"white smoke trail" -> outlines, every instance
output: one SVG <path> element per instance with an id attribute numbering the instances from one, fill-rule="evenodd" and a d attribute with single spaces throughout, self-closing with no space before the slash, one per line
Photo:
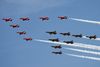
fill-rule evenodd
<path id="1" fill-rule="evenodd" d="M 59 44 L 63 45 L 76 47 L 85 48 L 89 49 L 100 50 L 100 46 L 92 45 L 88 45 L 90 44 L 86 45 L 88 44 L 76 43 L 72 44 L 68 44 L 61 42 L 54 42 L 45 40 L 35 39 L 34 40 L 36 41 L 48 43 Z"/>
<path id="2" fill-rule="evenodd" d="M 87 56 L 82 55 L 70 54 L 65 53 L 63 54 L 75 57 L 88 59 L 93 60 L 100 61 L 100 58 Z"/>
<path id="3" fill-rule="evenodd" d="M 73 18 L 69 18 L 69 19 L 78 21 L 83 22 L 93 23 L 96 24 L 100 24 L 100 21 L 94 21 L 81 19 Z"/>
<path id="4" fill-rule="evenodd" d="M 96 38 L 96 40 L 100 40 L 100 38 Z"/>
<path id="5" fill-rule="evenodd" d="M 84 50 L 72 48 L 63 48 L 65 49 L 74 51 L 86 53 L 97 55 L 99 55 L 100 57 L 100 52 L 91 51 L 87 50 Z"/>

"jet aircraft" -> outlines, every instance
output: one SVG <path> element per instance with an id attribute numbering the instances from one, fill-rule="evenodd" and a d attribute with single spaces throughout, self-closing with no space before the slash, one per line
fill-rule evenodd
<path id="1" fill-rule="evenodd" d="M 6 22 L 10 22 L 14 19 L 10 18 L 5 18 L 1 19 L 4 20 Z"/>
<path id="2" fill-rule="evenodd" d="M 82 38 L 82 34 L 78 34 L 80 35 L 73 35 L 71 36 Z"/>
<path id="3" fill-rule="evenodd" d="M 50 46 L 56 49 L 57 48 L 61 49 L 62 48 L 61 45 L 58 45 L 54 46 Z"/>
<path id="4" fill-rule="evenodd" d="M 93 36 L 86 36 L 87 38 L 92 39 L 96 39 L 97 38 L 96 35 L 91 35 Z"/>
<path id="5" fill-rule="evenodd" d="M 64 19 L 68 19 L 68 17 L 66 16 L 58 16 L 59 19 L 63 20 Z"/>
<path id="6" fill-rule="evenodd" d="M 22 32 L 16 32 L 20 35 L 26 34 L 26 32 L 24 31 L 20 31 Z"/>
<path id="7" fill-rule="evenodd" d="M 32 38 L 22 38 L 27 41 L 32 41 Z"/>
<path id="8" fill-rule="evenodd" d="M 47 16 L 43 16 L 39 18 L 43 21 L 46 20 L 49 20 L 49 17 Z"/>
<path id="9" fill-rule="evenodd" d="M 59 39 L 57 38 L 55 39 L 47 39 L 54 42 L 59 42 Z"/>
<path id="10" fill-rule="evenodd" d="M 66 32 L 68 33 L 60 33 L 61 35 L 66 36 L 70 36 L 71 35 L 70 32 Z"/>
<path id="11" fill-rule="evenodd" d="M 58 54 L 62 54 L 62 51 L 57 51 L 59 52 L 54 51 L 51 53 Z"/>
<path id="12" fill-rule="evenodd" d="M 27 17 L 23 17 L 21 18 L 20 19 L 20 20 L 25 21 L 31 20 Z"/>
<path id="13" fill-rule="evenodd" d="M 49 32 L 45 32 L 51 35 L 53 34 L 56 35 L 58 33 L 56 31 L 53 31 Z"/>
<path id="14" fill-rule="evenodd" d="M 73 40 L 71 41 L 62 41 L 65 43 L 69 44 L 73 44 L 74 43 Z"/>
<path id="15" fill-rule="evenodd" d="M 18 28 L 21 27 L 17 24 L 13 24 L 11 25 L 10 26 L 10 27 L 14 28 Z"/>

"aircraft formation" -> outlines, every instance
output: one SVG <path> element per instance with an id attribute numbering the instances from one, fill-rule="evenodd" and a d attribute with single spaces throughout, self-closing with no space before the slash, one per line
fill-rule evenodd
<path id="1" fill-rule="evenodd" d="M 72 34 L 69 32 L 65 32 L 61 33 L 58 33 L 59 34 L 60 34 L 64 36 L 72 36 L 78 38 L 82 38 L 83 36 L 82 34 Z M 95 35 L 86 36 L 88 35 L 85 36 L 86 37 L 90 39 L 96 39 L 98 37 Z M 45 32 L 51 35 L 56 35 L 56 33 L 57 35 L 57 31 L 48 31 L 50 32 Z"/>
<path id="2" fill-rule="evenodd" d="M 58 33 L 57 31 L 46 31 L 48 32 L 44 32 L 50 35 L 57 35 L 58 34 L 64 36 L 70 36 L 78 38 L 84 38 L 83 34 L 72 34 L 69 32 L 62 32 Z M 43 21 L 47 21 L 51 19 L 47 16 L 42 16 L 38 18 Z M 95 39 L 98 37 L 96 35 L 92 35 L 88 36 L 86 35 L 85 37 L 89 39 Z M 24 21 L 28 21 L 31 19 L 28 17 L 22 17 L 20 18 L 19 19 L 19 20 Z M 11 18 L 3 18 L 2 20 L 6 22 L 11 22 L 14 20 Z M 20 35 L 25 35 L 28 33 L 25 31 L 17 31 L 16 33 Z M 53 38 L 51 39 L 47 39 L 50 41 L 54 42 L 58 42 L 61 40 L 58 38 Z M 69 18 L 66 16 L 58 16 L 57 18 L 61 20 L 65 20 Z M 16 28 L 20 28 L 20 25 L 16 24 L 12 24 L 8 26 L 11 26 L 9 27 Z M 34 38 L 30 37 L 25 38 L 24 36 L 23 40 L 28 41 L 32 41 L 33 39 Z M 63 41 L 63 43 L 70 44 L 74 44 L 74 41 L 72 40 L 70 41 Z M 58 49 L 56 48 L 61 49 L 62 48 L 62 46 L 58 44 L 59 45 L 54 46 L 50 46 L 53 48 Z M 54 51 L 51 53 L 58 54 L 62 54 L 62 51 L 61 50 L 59 51 Z"/>
<path id="3" fill-rule="evenodd" d="M 2 18 L 2 20 L 8 23 L 13 21 L 15 19 L 9 18 Z M 39 19 L 43 21 L 48 21 L 49 19 L 49 17 L 47 16 L 41 16 Z M 28 17 L 22 17 L 20 18 L 19 19 L 19 20 L 24 21 L 29 21 L 31 19 Z M 11 26 L 9 27 L 16 28 L 20 28 L 20 25 L 16 24 L 12 24 L 8 26 Z M 24 35 L 28 32 L 24 31 L 18 31 L 20 32 L 15 32 L 20 35 Z M 23 40 L 30 41 L 32 41 L 32 38 L 30 37 L 26 37 L 28 38 L 23 38 Z M 67 16 L 58 16 L 59 19 L 64 20 L 62 19 L 67 19 Z M 46 32 L 52 35 L 53 34 L 57 34 L 56 31 L 54 32 Z M 52 40 L 51 38 L 50 40 Z"/>
<path id="4" fill-rule="evenodd" d="M 3 18 L 2 20 L 6 22 L 12 22 L 14 20 L 11 18 Z M 16 33 L 20 35 L 26 35 L 27 32 L 25 31 L 17 31 Z M 11 26 L 9 27 L 16 28 L 20 28 L 20 25 L 16 24 L 12 24 L 8 26 Z M 23 21 L 27 21 L 31 20 L 27 17 L 21 17 L 23 18 L 19 18 L 19 20 Z M 23 40 L 28 41 L 32 41 L 32 38 L 30 37 L 26 37 L 28 38 L 23 38 Z"/>
<path id="5" fill-rule="evenodd" d="M 96 39 L 97 38 L 96 35 L 91 35 L 89 36 L 85 35 L 87 36 L 83 36 L 83 34 L 72 34 L 69 32 L 65 32 L 61 33 L 63 32 L 59 33 L 56 31 L 46 31 L 48 32 L 44 32 L 50 35 L 57 35 L 58 34 L 64 36 L 70 36 L 78 38 L 82 38 L 85 37 L 89 39 Z M 60 39 L 58 38 L 51 38 L 53 39 L 48 39 L 49 41 L 56 42 L 60 42 Z M 72 40 L 70 41 L 63 41 L 63 43 L 70 44 L 74 44 L 74 41 Z M 50 46 L 56 49 L 57 48 L 61 49 L 62 47 L 61 45 L 58 45 L 54 46 Z M 61 50 L 57 52 L 56 50 L 56 52 L 54 51 L 51 53 L 58 54 L 62 54 L 62 51 Z"/>

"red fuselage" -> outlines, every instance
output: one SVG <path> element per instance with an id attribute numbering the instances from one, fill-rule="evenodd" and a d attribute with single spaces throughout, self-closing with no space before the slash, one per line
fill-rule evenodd
<path id="1" fill-rule="evenodd" d="M 28 17 L 26 18 L 20 18 L 21 20 L 26 21 L 30 20 Z"/>
<path id="2" fill-rule="evenodd" d="M 4 20 L 6 22 L 12 21 L 12 19 L 10 18 L 5 18 L 1 19 Z"/>
<path id="3" fill-rule="evenodd" d="M 24 40 L 29 41 L 33 40 L 31 39 L 33 38 L 24 38 Z"/>
<path id="4" fill-rule="evenodd" d="M 19 25 L 15 24 L 16 25 L 9 25 L 14 28 L 19 28 Z"/>
<path id="5" fill-rule="evenodd" d="M 58 18 L 62 19 L 60 20 L 67 19 L 67 16 L 58 16 Z"/>

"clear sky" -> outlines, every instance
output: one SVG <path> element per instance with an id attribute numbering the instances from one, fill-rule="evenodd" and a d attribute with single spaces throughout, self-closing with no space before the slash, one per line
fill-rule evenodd
<path id="1" fill-rule="evenodd" d="M 61 41 L 66 40 L 73 40 L 76 42 L 84 43 L 89 44 L 100 45 L 100 42 L 91 40 L 77 38 L 71 37 L 64 37 L 60 35 L 59 34 L 50 36 L 51 35 L 44 33 L 47 31 L 52 31 L 56 30 L 58 32 L 70 32 L 73 34 L 79 34 L 81 33 L 85 35 L 92 35 L 96 34 L 99 38 L 100 36 L 100 25 L 93 24 L 87 23 L 81 23 L 77 21 L 71 20 L 64 20 L 62 21 L 57 18 L 57 16 L 67 16 L 73 18 L 79 18 L 91 20 L 95 20 L 100 21 L 100 0 L 0 0 L 0 42 L 0 67 L 100 67 L 100 61 L 89 60 L 87 59 L 77 58 L 65 55 L 64 54 L 60 55 L 55 55 L 50 52 L 54 51 L 58 51 L 50 47 L 55 44 L 53 44 L 43 43 L 34 41 L 27 42 L 22 39 L 25 37 L 31 37 L 34 39 L 42 39 L 46 40 L 50 38 L 60 38 Z M 66 50 L 63 49 L 61 50 L 67 53 L 81 54 L 91 56 L 95 56 L 93 55 L 75 52 L 74 51 Z M 39 18 L 41 16 L 49 16 L 50 18 L 50 20 L 46 22 L 42 22 Z M 2 20 L 2 18 L 9 17 L 10 17 L 14 19 L 12 23 L 7 23 Z M 20 26 L 20 28 L 16 29 L 14 29 L 9 26 L 11 24 L 19 24 Z M 20 17 L 28 17 L 32 20 L 23 22 L 24 21 L 19 20 Z M 18 31 L 23 31 L 23 30 L 27 32 L 27 34 L 21 36 L 16 33 Z M 68 46 L 64 46 L 62 47 L 66 47 Z"/>

